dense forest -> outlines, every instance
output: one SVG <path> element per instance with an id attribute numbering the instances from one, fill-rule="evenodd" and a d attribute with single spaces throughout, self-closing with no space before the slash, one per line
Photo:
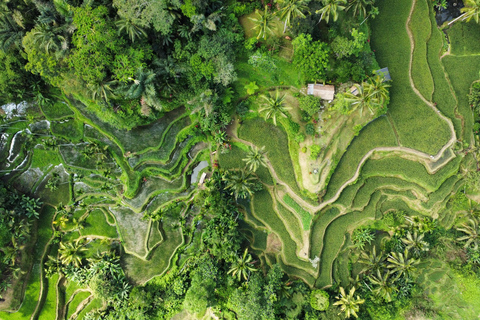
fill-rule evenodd
<path id="1" fill-rule="evenodd" d="M 402 0 L 161 0 L 140 2 L 131 0 L 9 0 L 0 4 L 0 258 L 0 319 L 146 319 L 474 319 L 480 311 L 480 196 L 479 141 L 480 119 L 479 3 L 465 0 L 452 22 L 434 20 L 451 5 L 450 1 Z"/>

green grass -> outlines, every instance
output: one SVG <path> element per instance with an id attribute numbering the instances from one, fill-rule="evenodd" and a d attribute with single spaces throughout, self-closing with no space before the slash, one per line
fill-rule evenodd
<path id="1" fill-rule="evenodd" d="M 46 298 L 42 308 L 39 315 L 39 320 L 48 320 L 55 319 L 56 315 L 56 304 L 57 300 L 56 291 L 57 283 L 59 276 L 58 274 L 54 274 L 52 277 L 47 279 L 48 286 L 46 292 Z"/>
<path id="2" fill-rule="evenodd" d="M 125 254 L 122 258 L 122 266 L 127 276 L 137 283 L 144 283 L 153 277 L 162 275 L 170 265 L 170 262 L 179 246 L 183 244 L 184 240 L 181 230 L 179 229 L 172 232 L 165 232 L 165 239 L 153 252 L 149 260 L 146 261 L 138 258 L 132 255 Z"/>
<path id="3" fill-rule="evenodd" d="M 302 242 L 302 230 L 303 230 L 301 226 L 300 227 L 300 222 L 296 216 L 279 202 L 277 200 L 277 208 L 279 216 L 284 222 L 285 220 L 285 226 L 291 236 L 297 243 L 301 244 Z"/>
<path id="4" fill-rule="evenodd" d="M 310 229 L 312 219 L 312 215 L 307 211 L 305 210 L 287 194 L 285 194 L 283 198 L 283 201 L 292 208 L 300 215 L 302 223 L 303 229 L 304 230 L 306 231 Z"/>
<path id="5" fill-rule="evenodd" d="M 436 154 L 451 137 L 447 123 L 440 119 L 434 111 L 426 105 L 422 101 L 414 92 L 410 86 L 409 76 L 410 43 L 405 26 L 411 5 L 411 0 L 398 0 L 396 1 L 384 1 L 378 4 L 380 15 L 370 22 L 372 27 L 372 47 L 376 52 L 377 59 L 381 67 L 388 67 L 393 81 L 390 90 L 390 97 L 389 112 L 396 126 L 402 145 L 431 154 Z"/>
<path id="6" fill-rule="evenodd" d="M 256 217 L 271 229 L 282 241 L 282 250 L 285 263 L 306 270 L 311 270 L 312 266 L 309 262 L 303 261 L 298 259 L 296 253 L 296 243 L 291 238 L 282 221 L 273 209 L 273 203 L 272 198 L 269 192 L 265 190 L 256 192 L 252 200 Z"/>
<path id="7" fill-rule="evenodd" d="M 93 310 L 100 309 L 103 305 L 103 303 L 101 299 L 99 298 L 94 298 L 79 314 L 77 318 L 78 319 L 84 319 L 86 313 L 87 313 Z"/>
<path id="8" fill-rule="evenodd" d="M 396 145 L 396 141 L 394 133 L 386 117 L 381 117 L 364 127 L 360 133 L 352 142 L 340 161 L 328 185 L 327 192 L 324 198 L 327 199 L 331 198 L 348 179 L 352 178 L 362 157 L 372 149 L 377 147 L 394 146 Z"/>
<path id="9" fill-rule="evenodd" d="M 68 141 L 75 142 L 75 143 L 80 141 L 83 139 L 84 129 L 84 123 L 76 119 L 66 119 L 68 120 L 57 121 L 51 122 L 51 130 L 54 135 L 60 138 L 64 138 Z"/>
<path id="10" fill-rule="evenodd" d="M 48 120 L 60 120 L 66 118 L 71 117 L 75 114 L 73 112 L 65 102 L 61 101 L 57 101 L 53 104 L 45 107 L 41 107 L 43 113 Z"/>
<path id="11" fill-rule="evenodd" d="M 441 112 L 452 120 L 457 136 L 458 137 L 462 137 L 462 125 L 460 119 L 455 118 L 455 113 L 456 101 L 451 90 L 446 78 L 446 75 L 442 64 L 439 59 L 440 53 L 443 46 L 444 33 L 436 27 L 435 13 L 433 6 L 429 6 L 430 11 L 429 15 L 432 28 L 432 33 L 427 45 L 427 59 L 434 82 L 433 102 L 437 104 L 436 106 Z"/>
<path id="12" fill-rule="evenodd" d="M 12 313 L 0 312 L 0 319 L 19 320 L 29 319 L 34 312 L 40 293 L 40 278 L 41 258 L 45 247 L 52 234 L 51 224 L 55 209 L 48 205 L 43 207 L 38 222 L 37 242 L 33 253 L 34 257 L 34 262 L 26 288 L 24 300 L 19 311 Z"/>
<path id="13" fill-rule="evenodd" d="M 310 254 L 311 258 L 316 257 L 316 256 L 320 257 L 324 244 L 324 240 L 325 230 L 332 220 L 338 216 L 340 212 L 336 207 L 330 207 L 330 208 L 318 215 L 317 214 L 317 218 L 313 222 L 311 233 L 311 245 Z"/>
<path id="14" fill-rule="evenodd" d="M 458 111 L 464 118 L 464 130 L 465 134 L 464 139 L 466 142 L 470 142 L 470 132 L 472 131 L 473 123 L 473 114 L 468 102 L 467 94 L 469 93 L 472 82 L 479 79 L 479 75 L 478 70 L 480 70 L 480 56 L 467 56 L 463 57 L 447 56 L 442 59 L 443 63 L 455 92 L 458 102 Z"/>
<path id="15" fill-rule="evenodd" d="M 454 23 L 447 31 L 450 40 L 451 46 L 451 53 L 455 55 L 463 55 L 476 54 L 480 53 L 480 44 L 478 40 L 480 36 L 480 25 L 478 24 L 472 19 L 470 22 L 466 22 Z"/>
<path id="16" fill-rule="evenodd" d="M 51 165 L 55 166 L 61 163 L 60 160 L 59 153 L 55 150 L 46 150 L 38 148 L 34 148 L 33 151 L 33 156 L 31 166 L 33 168 L 45 168 Z"/>
<path id="17" fill-rule="evenodd" d="M 67 319 L 70 319 L 70 316 L 75 312 L 77 307 L 82 301 L 86 299 L 90 296 L 90 292 L 82 291 L 77 293 L 72 301 L 68 304 L 67 315 Z M 69 299 L 69 297 L 66 298 Z"/>
<path id="18" fill-rule="evenodd" d="M 437 174 L 432 175 L 428 173 L 423 165 L 417 162 L 408 160 L 401 158 L 386 157 L 381 159 L 371 160 L 367 160 L 363 168 L 362 173 L 363 177 L 381 176 L 386 177 L 400 177 L 405 180 L 415 183 L 429 191 L 433 192 L 439 188 L 444 181 L 457 172 L 461 159 L 458 157 L 451 161 L 436 173 Z"/>
<path id="19" fill-rule="evenodd" d="M 283 128 L 264 121 L 263 119 L 258 118 L 246 121 L 240 126 L 238 134 L 240 138 L 244 139 L 251 142 L 255 145 L 260 148 L 264 145 L 267 156 L 279 178 L 290 186 L 295 192 L 299 193 L 300 190 L 297 184 L 292 162 L 289 156 L 287 160 L 285 157 L 289 155 L 288 144 L 288 138 Z"/>
<path id="20" fill-rule="evenodd" d="M 94 209 L 88 216 L 85 221 L 85 228 L 79 232 L 83 235 L 95 235 L 104 236 L 110 238 L 116 238 L 118 237 L 116 228 L 108 224 L 106 220 L 105 213 L 99 209 Z"/>
<path id="21" fill-rule="evenodd" d="M 409 26 L 414 38 L 414 49 L 412 63 L 412 77 L 415 85 L 420 92 L 427 100 L 431 100 L 434 89 L 434 84 L 427 60 L 427 43 L 432 33 L 430 20 L 424 18 L 429 15 L 429 6 L 427 2 L 423 0 L 417 1 L 411 18 Z"/>
<path id="22" fill-rule="evenodd" d="M 353 211 L 339 217 L 329 224 L 325 231 L 325 235 L 323 240 L 324 244 L 329 244 L 323 246 L 320 258 L 320 263 L 319 276 L 315 285 L 320 288 L 332 284 L 332 270 L 333 262 L 336 258 L 340 250 L 344 243 L 345 238 L 345 234 L 348 230 L 352 229 L 362 221 L 369 218 L 374 220 L 375 216 L 375 212 L 377 203 L 380 198 L 380 193 L 375 193 L 367 208 L 362 211 Z"/>

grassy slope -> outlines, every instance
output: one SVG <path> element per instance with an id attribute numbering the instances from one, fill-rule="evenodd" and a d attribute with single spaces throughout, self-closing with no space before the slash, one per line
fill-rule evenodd
<path id="1" fill-rule="evenodd" d="M 394 1 L 383 1 L 378 4 L 380 15 L 371 21 L 372 29 L 372 46 L 376 51 L 377 59 L 381 67 L 388 67 L 393 81 L 390 93 L 389 113 L 394 121 L 402 145 L 431 154 L 435 154 L 446 144 L 450 137 L 448 126 L 444 121 L 440 119 L 432 109 L 424 104 L 411 88 L 408 74 L 410 57 L 410 42 L 405 27 L 411 6 L 411 0 L 398 0 Z M 416 28 L 415 24 L 412 28 Z"/>

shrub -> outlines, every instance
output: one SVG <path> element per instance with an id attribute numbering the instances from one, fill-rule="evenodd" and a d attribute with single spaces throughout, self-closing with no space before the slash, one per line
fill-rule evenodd
<path id="1" fill-rule="evenodd" d="M 313 309 L 320 311 L 324 311 L 328 309 L 329 305 L 329 295 L 326 291 L 322 290 L 312 290 L 310 294 L 310 304 Z"/>
<path id="2" fill-rule="evenodd" d="M 359 228 L 354 231 L 352 235 L 352 241 L 355 247 L 362 250 L 364 249 L 365 244 L 369 244 L 373 241 L 375 237 L 373 232 L 374 231 L 369 228 Z"/>
<path id="3" fill-rule="evenodd" d="M 320 100 L 316 97 L 311 95 L 307 95 L 299 98 L 299 107 L 306 112 L 309 116 L 313 116 L 315 114 L 319 111 L 321 106 L 320 104 Z"/>
<path id="4" fill-rule="evenodd" d="M 292 120 L 290 119 L 288 119 L 289 123 L 289 127 L 292 132 L 296 134 L 297 133 L 298 133 L 300 129 L 300 125 Z"/>
<path id="5" fill-rule="evenodd" d="M 255 53 L 250 56 L 248 60 L 248 64 L 252 65 L 255 68 L 261 69 L 263 71 L 270 73 L 277 69 L 277 67 L 272 57 L 271 58 L 268 54 L 258 51 L 255 52 Z"/>
<path id="6" fill-rule="evenodd" d="M 295 136 L 295 141 L 298 143 L 300 143 L 304 141 L 305 139 L 305 135 L 302 133 L 300 133 Z"/>
<path id="7" fill-rule="evenodd" d="M 302 147 L 301 151 L 302 153 L 306 153 L 307 152 L 307 148 L 306 147 Z"/>
<path id="8" fill-rule="evenodd" d="M 315 128 L 314 124 L 310 123 L 308 123 L 305 128 L 305 130 L 306 134 L 310 135 L 314 135 L 315 133 Z"/>
<path id="9" fill-rule="evenodd" d="M 474 111 L 475 111 L 475 113 L 479 114 L 480 108 L 480 83 L 478 82 L 474 82 L 471 88 L 470 94 L 468 95 L 468 99 L 469 103 Z"/>
<path id="10" fill-rule="evenodd" d="M 321 151 L 321 147 L 318 145 L 312 145 L 310 148 L 310 158 L 313 160 L 317 159 L 317 158 Z"/>

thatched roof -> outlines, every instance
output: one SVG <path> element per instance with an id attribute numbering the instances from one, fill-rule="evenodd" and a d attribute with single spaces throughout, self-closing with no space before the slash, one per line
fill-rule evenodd
<path id="1" fill-rule="evenodd" d="M 329 101 L 334 99 L 335 92 L 335 88 L 333 85 L 313 84 L 308 84 L 307 94 L 316 96 L 324 100 L 329 100 Z"/>

